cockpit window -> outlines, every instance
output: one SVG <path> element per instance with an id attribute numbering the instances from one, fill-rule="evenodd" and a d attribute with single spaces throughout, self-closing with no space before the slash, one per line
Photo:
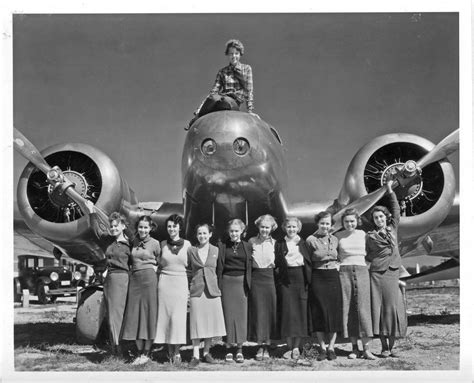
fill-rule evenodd
<path id="1" fill-rule="evenodd" d="M 281 145 L 283 145 L 280 137 L 277 131 L 272 127 L 270 127 L 270 129 L 273 134 L 277 140 Z"/>
<path id="2" fill-rule="evenodd" d="M 234 152 L 238 155 L 242 156 L 246 154 L 249 150 L 250 149 L 250 145 L 247 139 L 240 137 L 234 141 L 233 146 Z"/>
<path id="3" fill-rule="evenodd" d="M 204 140 L 201 146 L 201 150 L 204 155 L 206 156 L 210 156 L 214 154 L 216 152 L 217 146 L 216 142 L 212 139 L 209 138 Z"/>

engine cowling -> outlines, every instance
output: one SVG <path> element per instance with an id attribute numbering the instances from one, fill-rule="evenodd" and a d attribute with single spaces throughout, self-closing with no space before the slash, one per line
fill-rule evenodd
<path id="1" fill-rule="evenodd" d="M 390 177 L 395 172 L 409 160 L 417 161 L 432 149 L 435 145 L 427 139 L 411 134 L 399 133 L 380 136 L 369 142 L 358 151 L 352 160 L 347 171 L 343 186 L 337 201 L 340 205 L 345 205 L 381 187 Z M 454 200 L 456 186 L 454 172 L 449 160 L 445 159 L 426 166 L 423 170 L 421 175 L 416 177 L 406 187 L 398 187 L 395 191 L 398 199 L 402 206 L 402 216 L 399 228 L 400 236 L 407 240 L 415 239 L 427 233 L 440 224 L 448 215 Z"/>
<path id="2" fill-rule="evenodd" d="M 78 206 L 64 194 L 54 191 L 51 185 L 46 181 L 46 175 L 37 169 L 32 164 L 28 164 L 21 174 L 17 191 L 17 200 L 19 209 L 27 225 L 32 230 L 60 247 L 73 257 L 87 263 L 93 264 L 103 257 L 103 251 L 100 247 L 100 243 L 91 230 L 88 217 L 84 215 Z M 75 189 L 84 197 L 91 200 L 99 208 L 108 215 L 114 211 L 119 211 L 127 217 L 136 207 L 138 202 L 134 193 L 120 175 L 118 170 L 110 158 L 98 149 L 86 144 L 60 144 L 49 147 L 41 152 L 50 166 L 57 166 L 62 170 L 64 175 L 75 184 Z"/>

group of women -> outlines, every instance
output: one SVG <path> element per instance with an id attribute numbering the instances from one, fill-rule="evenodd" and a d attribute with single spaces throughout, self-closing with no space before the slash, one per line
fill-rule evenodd
<path id="1" fill-rule="evenodd" d="M 120 340 L 135 340 L 139 354 L 133 363 L 142 364 L 148 362 L 152 343 L 167 344 L 170 361 L 176 364 L 181 363 L 180 346 L 186 343 L 188 300 L 189 304 L 189 333 L 194 347 L 190 367 L 200 364 L 200 342 L 204 339 L 203 362 L 216 363 L 210 352 L 212 337 L 226 337 L 226 362 L 244 363 L 242 344 L 248 340 L 259 345 L 255 358 L 262 361 L 269 358 L 268 347 L 272 339 L 285 339 L 289 349 L 283 357 L 297 359 L 300 355 L 301 339 L 315 333 L 319 344 L 318 361 L 336 359 L 334 348 L 336 337 L 349 338 L 354 348 L 348 358 L 376 359 L 369 349 L 369 338 L 380 337 L 382 345 L 381 357 L 396 356 L 393 349 L 395 338 L 404 336 L 406 329 L 406 317 L 403 299 L 398 288 L 398 270 L 401 265 L 397 242 L 397 227 L 400 215 L 397 198 L 389 186 L 390 211 L 383 206 L 376 206 L 370 213 L 376 229 L 367 233 L 357 229 L 360 217 L 354 209 L 348 209 L 342 214 L 343 231 L 331 235 L 332 215 L 326 211 L 316 215 L 317 230 L 305 240 L 298 235 L 302 225 L 297 217 L 287 217 L 281 225 L 286 237 L 277 241 L 271 235 L 278 225 L 272 215 L 264 215 L 255 220 L 259 235 L 244 241 L 246 225 L 239 219 L 230 220 L 227 229 L 228 238 L 214 246 L 209 242 L 212 236 L 212 225 L 200 223 L 196 228 L 197 246 L 180 237 L 184 219 L 173 214 L 165 221 L 169 239 L 160 243 L 150 236 L 155 224 L 148 215 L 137 220 L 135 239 L 129 239 L 124 233 L 126 222 L 120 214 L 114 213 L 109 217 L 112 240 L 106 251 L 107 271 L 104 287 L 111 341 L 118 352 Z M 360 339 L 362 350 L 357 346 Z"/>

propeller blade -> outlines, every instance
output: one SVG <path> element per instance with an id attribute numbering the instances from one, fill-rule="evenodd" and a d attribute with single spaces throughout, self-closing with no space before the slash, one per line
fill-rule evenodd
<path id="1" fill-rule="evenodd" d="M 41 171 L 46 174 L 52 169 L 46 161 L 36 148 L 22 133 L 15 128 L 13 128 L 13 140 L 15 149 L 24 157 L 33 164 Z"/>
<path id="2" fill-rule="evenodd" d="M 335 232 L 342 228 L 342 224 L 341 219 L 342 213 L 347 209 L 352 208 L 356 209 L 360 216 L 363 214 L 373 206 L 384 196 L 388 189 L 388 185 L 384 185 L 384 186 L 354 201 L 346 206 L 338 212 L 333 216 L 335 223 L 332 229 L 333 232 Z"/>
<path id="3" fill-rule="evenodd" d="M 428 165 L 432 163 L 440 160 L 446 157 L 450 154 L 458 150 L 459 146 L 459 128 L 453 132 L 436 145 L 434 148 L 418 161 L 418 165 L 421 169 Z"/>

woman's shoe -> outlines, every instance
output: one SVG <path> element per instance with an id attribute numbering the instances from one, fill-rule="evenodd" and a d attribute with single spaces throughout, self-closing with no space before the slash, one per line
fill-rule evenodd
<path id="1" fill-rule="evenodd" d="M 388 358 L 390 355 L 390 351 L 386 350 L 383 350 L 380 355 L 381 358 Z"/>
<path id="2" fill-rule="evenodd" d="M 180 354 L 176 354 L 175 356 L 174 354 L 173 360 L 173 364 L 176 365 L 180 365 L 182 361 L 181 356 Z"/>
<path id="3" fill-rule="evenodd" d="M 235 359 L 236 362 L 239 363 L 244 363 L 244 357 L 242 353 L 237 353 Z"/>
<path id="4" fill-rule="evenodd" d="M 190 369 L 191 368 L 194 368 L 198 366 L 200 362 L 198 358 L 194 357 L 193 356 L 189 364 Z"/>
<path id="5" fill-rule="evenodd" d="M 368 350 L 364 350 L 363 355 L 362 353 L 362 358 L 365 359 L 370 360 L 374 360 L 377 358 Z"/>
<path id="6" fill-rule="evenodd" d="M 299 359 L 300 355 L 299 349 L 298 348 L 294 348 L 296 349 L 293 349 L 291 356 L 292 359 L 295 360 Z"/>
<path id="7" fill-rule="evenodd" d="M 264 350 L 263 355 L 263 360 L 268 360 L 270 359 L 269 352 L 266 350 Z"/>
<path id="8" fill-rule="evenodd" d="M 228 362 L 234 362 L 233 355 L 232 353 L 227 353 L 225 357 L 225 361 Z"/>
<path id="9" fill-rule="evenodd" d="M 320 350 L 318 355 L 316 359 L 318 360 L 316 361 L 322 361 L 327 359 L 327 354 L 326 350 Z"/>
<path id="10" fill-rule="evenodd" d="M 210 353 L 207 353 L 203 358 L 204 362 L 211 364 L 216 364 L 217 362 L 212 356 Z M 233 355 L 231 354 L 230 354 L 231 356 Z"/>
<path id="11" fill-rule="evenodd" d="M 348 355 L 348 359 L 357 359 L 358 355 L 357 356 L 357 351 L 354 351 L 354 350 Z"/>
<path id="12" fill-rule="evenodd" d="M 257 352 L 256 357 L 255 355 L 255 360 L 260 361 L 262 361 L 263 360 L 264 352 L 262 347 L 260 347 Z"/>
<path id="13" fill-rule="evenodd" d="M 327 359 L 329 360 L 333 360 L 337 359 L 337 357 L 334 350 L 330 349 L 329 349 L 327 353 Z"/>

